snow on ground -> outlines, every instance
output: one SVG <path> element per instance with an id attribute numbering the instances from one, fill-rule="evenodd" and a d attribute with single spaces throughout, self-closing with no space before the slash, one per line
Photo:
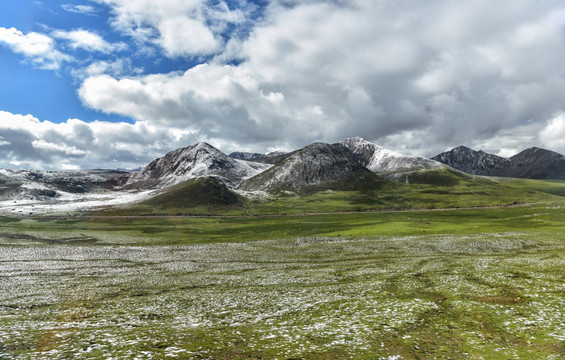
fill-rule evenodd
<path id="1" fill-rule="evenodd" d="M 116 192 L 77 194 L 59 191 L 57 193 L 59 196 L 55 199 L 46 200 L 36 199 L 28 199 L 8 200 L 0 201 L 0 214 L 9 215 L 26 215 L 37 214 L 60 213 L 67 213 L 86 210 L 91 210 L 101 207 L 125 205 L 145 200 L 151 197 L 155 193 L 154 189 L 149 191 L 135 192 L 120 191 Z"/>

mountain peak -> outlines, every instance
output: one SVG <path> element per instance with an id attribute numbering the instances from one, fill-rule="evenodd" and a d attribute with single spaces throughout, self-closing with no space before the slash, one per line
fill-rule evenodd
<path id="1" fill-rule="evenodd" d="M 406 155 L 390 150 L 383 148 L 360 137 L 351 137 L 332 145 L 342 150 L 362 165 L 374 172 L 381 175 L 389 175 L 420 170 L 435 169 L 443 167 L 440 163 L 423 157 Z"/>
<path id="2" fill-rule="evenodd" d="M 205 142 L 200 142 L 195 144 L 169 152 L 164 157 L 156 159 L 139 172 L 130 178 L 127 185 L 131 187 L 160 187 L 171 186 L 190 179 L 207 176 L 213 176 L 230 185 L 237 185 L 242 179 L 250 177 L 269 167 L 269 165 L 249 163 L 241 160 L 232 159 L 213 146 Z"/>
<path id="3" fill-rule="evenodd" d="M 467 173 L 479 175 L 491 175 L 494 169 L 504 166 L 508 163 L 508 159 L 491 154 L 486 153 L 482 151 L 477 151 L 465 146 L 459 146 L 449 151 L 439 154 L 432 159 L 452 167 L 456 169 Z"/>
<path id="4" fill-rule="evenodd" d="M 260 174 L 243 182 L 240 188 L 249 191 L 258 190 L 270 192 L 287 191 L 301 192 L 309 188 L 337 186 L 341 188 L 355 186 L 356 183 L 365 182 L 371 182 L 376 183 L 381 181 L 377 176 L 351 158 L 341 150 L 325 143 L 318 142 L 307 146 L 291 155 L 276 165 Z"/>

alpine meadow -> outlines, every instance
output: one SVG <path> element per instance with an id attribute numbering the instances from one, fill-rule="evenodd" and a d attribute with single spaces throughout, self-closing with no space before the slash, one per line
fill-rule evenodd
<path id="1" fill-rule="evenodd" d="M 394 0 L 24 0 L 0 2 L 0 191 L 0 360 L 165 360 L 292 360 L 565 359 L 565 62 L 565 5 L 562 0 Z"/>

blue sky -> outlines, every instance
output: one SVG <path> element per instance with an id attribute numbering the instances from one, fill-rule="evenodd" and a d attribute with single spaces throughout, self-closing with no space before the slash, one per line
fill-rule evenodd
<path id="1" fill-rule="evenodd" d="M 382 1 L 364 0 L 142 0 L 24 1 L 0 2 L 0 168 L 74 169 L 79 168 L 135 168 L 173 149 L 205 140 L 223 151 L 263 152 L 295 149 L 316 141 L 334 142 L 350 136 L 361 136 L 379 145 L 405 153 L 431 156 L 460 144 L 508 157 L 527 147 L 538 146 L 565 153 L 565 4 L 559 0 L 477 0 L 424 2 L 417 0 Z"/>
<path id="2" fill-rule="evenodd" d="M 131 42 L 131 38 L 112 28 L 109 23 L 111 7 L 84 1 L 73 2 L 26 0 L 21 1 L 5 1 L 0 4 L 0 24 L 6 28 L 14 28 L 26 34 L 31 32 L 48 33 L 58 30 L 70 31 L 80 29 L 92 31 L 103 37 L 105 41 L 112 43 L 122 42 L 128 44 L 128 48 L 119 52 L 106 54 L 78 49 L 65 49 L 69 55 L 77 59 L 62 63 L 60 68 L 55 71 L 48 71 L 29 65 L 22 56 L 2 49 L 0 60 L 1 76 L 4 82 L 11 85 L 2 87 L 0 95 L 0 109 L 14 113 L 31 114 L 41 119 L 56 122 L 65 121 L 69 118 L 78 118 L 86 121 L 101 120 L 114 122 L 119 121 L 134 122 L 131 118 L 94 110 L 84 106 L 76 94 L 80 82 L 72 72 L 95 61 L 113 61 L 124 57 L 131 61 L 131 68 L 138 68 L 144 73 L 164 73 L 185 70 L 207 59 L 205 58 L 169 58 L 161 56 L 158 52 L 151 54 L 139 54 L 140 48 Z M 72 6 L 92 7 L 92 11 L 82 12 Z"/>

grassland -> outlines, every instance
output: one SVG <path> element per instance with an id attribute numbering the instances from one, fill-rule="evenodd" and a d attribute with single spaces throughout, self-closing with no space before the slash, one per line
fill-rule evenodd
<path id="1" fill-rule="evenodd" d="M 249 206 L 246 210 L 256 215 L 207 217 L 89 216 L 58 218 L 0 218 L 0 359 L 67 359 L 71 358 L 160 359 L 431 359 L 562 359 L 565 355 L 565 200 L 553 188 L 542 194 L 531 187 L 545 188 L 542 184 L 507 181 L 500 185 L 491 182 L 475 187 L 469 182 L 440 187 L 422 183 L 395 194 L 400 198 L 413 196 L 411 205 L 375 207 L 374 202 L 356 210 L 351 204 L 363 203 L 351 193 L 322 192 L 311 196 L 323 199 L 301 208 L 298 197 L 281 198 Z M 476 194 L 481 192 L 499 191 L 498 197 Z M 374 199 L 382 194 L 356 194 Z M 436 202 L 425 207 L 427 196 Z M 456 209 L 459 203 L 469 209 Z M 348 212 L 326 214 L 332 210 Z M 338 206 L 327 207 L 334 200 Z"/>
<path id="2" fill-rule="evenodd" d="M 221 186 L 206 186 L 206 182 L 201 180 L 191 181 L 177 186 L 160 196 L 133 207 L 113 209 L 110 213 L 106 208 L 100 215 L 154 215 L 158 214 L 227 215 L 239 216 L 250 215 L 296 214 L 315 213 L 384 211 L 391 210 L 459 208 L 549 202 L 555 201 L 565 194 L 565 182 L 508 179 L 496 180 L 472 176 L 451 170 L 437 170 L 409 176 L 409 184 L 394 182 L 366 182 L 366 186 L 356 190 L 332 191 L 333 186 L 313 187 L 305 195 L 299 196 L 291 192 L 282 192 L 267 197 L 250 200 L 234 194 Z M 336 188 L 344 188 L 344 184 L 338 183 Z"/>

